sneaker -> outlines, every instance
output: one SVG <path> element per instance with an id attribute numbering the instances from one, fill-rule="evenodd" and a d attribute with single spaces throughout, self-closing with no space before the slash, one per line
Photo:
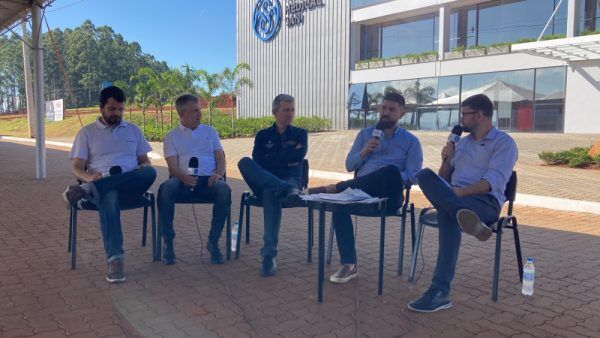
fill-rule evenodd
<path id="1" fill-rule="evenodd" d="M 222 264 L 226 261 L 219 249 L 218 244 L 210 243 L 208 243 L 207 248 L 211 256 L 211 264 Z"/>
<path id="2" fill-rule="evenodd" d="M 124 261 L 121 257 L 121 259 L 115 259 L 108 263 L 108 268 L 106 276 L 106 280 L 110 283 L 118 283 L 123 282 L 126 280 L 124 272 Z"/>
<path id="3" fill-rule="evenodd" d="M 283 204 L 288 207 L 294 207 L 305 206 L 306 204 L 302 199 L 300 196 L 302 194 L 300 190 L 296 189 L 292 189 L 291 191 L 287 193 L 283 199 Z"/>
<path id="4" fill-rule="evenodd" d="M 269 256 L 265 256 L 263 259 L 261 268 L 260 273 L 261 277 L 268 277 L 273 276 L 276 274 L 277 270 L 277 265 L 274 257 Z"/>
<path id="5" fill-rule="evenodd" d="M 358 275 L 356 264 L 343 264 L 336 272 L 336 273 L 330 276 L 330 281 L 334 283 L 345 283 L 357 277 Z"/>
<path id="6" fill-rule="evenodd" d="M 68 209 L 72 206 L 77 206 L 78 202 L 88 195 L 87 194 L 83 188 L 82 188 L 78 185 L 70 185 L 63 193 L 62 195 L 64 200 L 67 204 Z"/>
<path id="7" fill-rule="evenodd" d="M 481 241 L 485 241 L 489 239 L 492 234 L 492 230 L 485 224 L 481 221 L 478 215 L 474 212 L 470 210 L 466 209 L 461 209 L 457 212 L 456 217 L 457 221 L 460 226 L 462 231 L 475 237 Z"/>
<path id="8" fill-rule="evenodd" d="M 326 189 L 325 186 L 318 186 L 320 187 L 316 187 L 308 188 L 307 194 L 313 194 L 326 193 Z"/>
<path id="9" fill-rule="evenodd" d="M 450 300 L 449 293 L 444 292 L 430 288 L 419 298 L 413 301 L 408 304 L 408 308 L 414 311 L 428 313 L 451 308 L 452 304 Z"/>
<path id="10" fill-rule="evenodd" d="M 175 259 L 176 257 L 174 251 L 173 240 L 166 240 L 164 241 L 163 250 L 163 263 L 166 265 L 171 265 L 175 264 Z"/>

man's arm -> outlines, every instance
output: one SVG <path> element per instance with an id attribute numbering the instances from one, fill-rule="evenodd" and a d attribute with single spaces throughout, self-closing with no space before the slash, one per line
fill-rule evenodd
<path id="1" fill-rule="evenodd" d="M 195 176 L 189 175 L 178 167 L 177 156 L 170 156 L 165 159 L 168 166 L 169 176 L 176 178 L 183 182 L 185 186 L 191 187 L 196 185 L 197 178 Z"/>
<path id="2" fill-rule="evenodd" d="M 300 164 L 305 157 L 307 152 L 308 144 L 308 138 L 307 133 L 304 129 L 299 130 L 296 140 L 297 144 L 296 147 L 286 148 L 274 159 L 277 161 L 285 165 L 290 166 L 295 166 Z"/>
<path id="3" fill-rule="evenodd" d="M 453 189 L 457 196 L 462 197 L 472 195 L 482 194 L 486 194 L 491 191 L 491 186 L 488 181 L 482 179 L 477 182 L 467 186 L 460 188 L 455 186 Z"/>
<path id="4" fill-rule="evenodd" d="M 362 129 L 357 135 L 351 148 L 346 158 L 345 164 L 347 172 L 352 172 L 357 170 L 362 164 L 365 158 L 362 154 L 363 149 L 364 145 L 362 134 Z"/>
<path id="5" fill-rule="evenodd" d="M 451 164 L 455 154 L 455 143 L 448 142 L 442 150 L 441 155 L 442 159 L 442 163 L 438 171 L 438 175 L 443 178 L 446 182 L 451 183 L 451 177 L 453 170 L 453 168 Z"/>
<path id="6" fill-rule="evenodd" d="M 405 171 L 401 173 L 404 185 L 411 184 L 415 181 L 415 177 L 418 172 L 422 169 L 423 161 L 423 157 L 422 148 L 419 140 L 415 137 L 412 141 L 408 149 L 406 157 Z"/>
<path id="7" fill-rule="evenodd" d="M 224 174 L 225 174 L 226 168 L 226 163 L 224 153 L 224 151 L 220 149 L 214 151 L 214 154 L 216 162 L 216 168 L 214 173 L 209 177 L 208 182 L 208 186 L 211 187 L 214 183 L 216 181 L 222 179 Z"/>
<path id="8" fill-rule="evenodd" d="M 255 137 L 253 149 L 252 153 L 252 157 L 259 165 L 267 170 L 272 167 L 268 158 L 265 146 L 265 135 L 264 130 L 259 131 Z"/>
<path id="9" fill-rule="evenodd" d="M 147 154 L 145 154 L 137 156 L 139 166 L 142 167 L 147 166 L 151 166 L 151 162 Z"/>
<path id="10" fill-rule="evenodd" d="M 91 182 L 102 178 L 101 172 L 87 172 L 86 170 L 87 160 L 79 158 L 73 158 L 71 165 L 72 172 L 76 178 L 83 182 Z"/>

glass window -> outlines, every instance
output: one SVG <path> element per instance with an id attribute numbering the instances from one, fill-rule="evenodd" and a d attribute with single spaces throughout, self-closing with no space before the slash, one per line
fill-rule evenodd
<path id="1" fill-rule="evenodd" d="M 451 12 L 450 19 L 449 49 L 451 50 L 457 47 L 461 46 L 465 47 L 474 45 L 476 44 L 477 28 L 477 5 L 473 6 L 458 8 Z"/>
<path id="2" fill-rule="evenodd" d="M 438 82 L 437 99 L 432 104 L 437 105 L 438 117 L 438 130 L 451 130 L 453 126 L 459 124 L 460 102 L 460 76 L 449 76 L 447 77 L 439 77 Z"/>
<path id="3" fill-rule="evenodd" d="M 462 79 L 461 100 L 476 94 L 485 94 L 494 102 L 494 115 L 493 119 L 494 123 L 499 129 L 517 131 L 533 131 L 533 100 L 534 70 L 524 70 L 522 71 L 514 71 L 491 73 L 464 75 Z"/>
<path id="4" fill-rule="evenodd" d="M 351 0 L 351 9 L 355 9 L 368 6 L 386 2 L 391 1 L 393 0 Z"/>
<path id="5" fill-rule="evenodd" d="M 536 69 L 536 83 L 534 121 L 534 131 L 539 132 L 563 132 L 565 88 L 566 67 L 554 67 L 552 68 Z"/>
<path id="6" fill-rule="evenodd" d="M 438 38 L 438 17 L 433 13 L 428 15 L 411 19 L 411 21 L 399 22 L 383 25 L 381 32 L 381 57 L 386 58 L 408 54 L 416 54 L 424 52 L 437 50 Z"/>
<path id="7" fill-rule="evenodd" d="M 580 32 L 586 32 L 600 30 L 600 2 L 597 0 L 581 0 L 580 3 L 579 16 L 580 14 Z"/>
<path id="8" fill-rule="evenodd" d="M 361 26 L 361 54 L 360 56 L 361 60 L 367 60 L 372 58 L 376 58 L 380 56 L 380 39 L 381 25 L 372 25 L 370 26 Z"/>
<path id="9" fill-rule="evenodd" d="M 363 110 L 350 110 L 349 113 L 348 128 L 351 129 L 361 129 L 364 127 L 365 123 L 365 111 Z"/>

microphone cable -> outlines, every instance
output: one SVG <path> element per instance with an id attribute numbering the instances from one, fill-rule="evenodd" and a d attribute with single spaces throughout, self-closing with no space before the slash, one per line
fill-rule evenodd
<path id="1" fill-rule="evenodd" d="M 195 208 L 195 203 L 192 203 L 192 209 L 196 227 L 200 240 L 200 264 L 207 273 L 213 278 L 217 280 L 226 291 L 227 296 L 232 303 L 242 311 L 243 316 L 244 320 L 251 328 L 256 334 L 259 338 L 263 337 L 254 326 L 249 318 L 246 310 L 235 298 L 232 294 L 230 290 L 229 285 L 224 281 L 217 275 L 212 272 L 208 266 L 204 262 L 204 242 L 203 237 L 200 230 L 196 213 Z M 230 243 L 225 244 L 230 246 Z"/>

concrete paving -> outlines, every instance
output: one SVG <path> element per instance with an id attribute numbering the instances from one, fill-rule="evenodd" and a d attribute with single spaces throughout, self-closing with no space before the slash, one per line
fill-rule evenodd
<path id="1" fill-rule="evenodd" d="M 378 221 L 359 217 L 357 245 L 360 276 L 356 283 L 336 285 L 326 282 L 324 304 L 316 303 L 316 263 L 306 263 L 306 209 L 284 210 L 278 257 L 280 270 L 276 277 L 259 278 L 262 214 L 260 209 L 253 208 L 251 243 L 243 244 L 240 258 L 221 266 L 210 266 L 201 244 L 207 238 L 210 216 L 210 206 L 178 206 L 175 220 L 177 264 L 171 267 L 151 260 L 151 247 L 140 247 L 141 210 L 123 212 L 127 283 L 110 285 L 104 281 L 105 265 L 96 212 L 80 213 L 78 244 L 78 270 L 70 271 L 67 249 L 68 213 L 60 196 L 66 185 L 73 183 L 65 149 L 48 148 L 48 180 L 34 180 L 34 146 L 0 141 L 0 213 L 0 337 L 133 337 L 352 337 L 359 332 L 362 337 L 520 336 L 525 337 L 597 337 L 600 330 L 600 216 L 519 206 L 514 209 L 520 224 L 523 255 L 536 257 L 536 283 L 534 297 L 522 297 L 516 267 L 512 233 L 504 232 L 498 303 L 491 300 L 492 267 L 494 244 L 464 237 L 452 295 L 454 307 L 450 310 L 432 314 L 413 314 L 404 306 L 427 288 L 433 271 L 437 249 L 437 232 L 427 228 L 418 267 L 421 276 L 413 286 L 406 281 L 407 267 L 401 277 L 396 274 L 399 232 L 398 219 L 389 219 L 387 231 L 383 295 L 377 297 Z M 336 143 L 353 141 L 350 133 L 311 135 L 310 164 L 323 170 L 338 171 L 324 165 L 328 157 L 344 158 Z M 247 187 L 232 167 L 228 174 L 233 193 L 233 215 L 237 215 L 240 195 Z M 229 163 L 246 154 L 240 144 L 251 140 L 224 140 Z M 560 186 L 569 186 L 579 175 L 563 174 L 546 179 Z M 159 176 L 152 189 L 156 190 L 167 175 L 163 160 L 155 161 Z M 424 151 L 434 154 L 446 136 L 440 134 Z M 427 206 L 427 201 L 416 191 L 412 197 L 418 209 Z M 334 272 L 339 258 L 334 249 L 333 265 L 326 267 L 326 276 Z M 565 143 L 556 141 L 555 149 L 566 149 Z M 522 150 L 520 166 L 528 162 Z M 331 136 L 340 137 L 338 142 L 324 140 Z M 410 256 L 408 243 L 404 253 L 407 260 Z M 312 185 L 326 183 L 313 180 Z"/>

